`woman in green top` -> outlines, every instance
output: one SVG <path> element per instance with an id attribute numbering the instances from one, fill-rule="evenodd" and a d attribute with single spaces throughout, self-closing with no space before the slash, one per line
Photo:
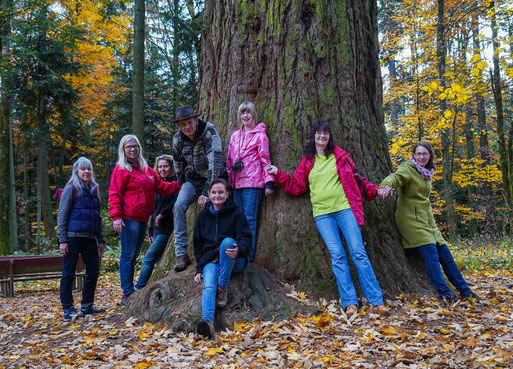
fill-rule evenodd
<path id="1" fill-rule="evenodd" d="M 383 180 L 378 191 L 379 196 L 385 197 L 391 193 L 392 188 L 398 189 L 399 195 L 395 217 L 397 226 L 402 236 L 403 248 L 408 249 L 416 249 L 423 257 L 428 275 L 432 283 L 442 298 L 453 303 L 457 298 L 445 282 L 440 267 L 440 263 L 448 279 L 460 294 L 461 298 L 472 297 L 478 299 L 477 295 L 471 291 L 456 264 L 446 243 L 436 225 L 432 211 L 429 195 L 431 191 L 433 174 L 436 168 L 434 151 L 432 145 L 424 140 L 414 144 L 412 158 L 402 164 L 398 169 Z"/>

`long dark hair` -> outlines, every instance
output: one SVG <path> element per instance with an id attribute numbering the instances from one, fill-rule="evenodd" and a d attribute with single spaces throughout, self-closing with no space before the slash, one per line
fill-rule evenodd
<path id="1" fill-rule="evenodd" d="M 429 153 L 430 157 L 426 165 L 425 164 L 425 168 L 430 169 L 436 169 L 437 167 L 435 163 L 436 158 L 434 149 L 430 143 L 426 141 L 418 141 L 413 147 L 412 151 L 412 155 L 415 154 L 417 147 L 421 146 L 425 148 Z"/>
<path id="2" fill-rule="evenodd" d="M 305 147 L 305 154 L 308 160 L 314 158 L 317 153 L 315 143 L 315 132 L 320 131 L 329 132 L 329 138 L 327 146 L 324 152 L 327 158 L 332 152 L 335 145 L 331 131 L 329 122 L 320 120 L 316 122 L 312 127 L 310 133 L 310 137 Z"/>

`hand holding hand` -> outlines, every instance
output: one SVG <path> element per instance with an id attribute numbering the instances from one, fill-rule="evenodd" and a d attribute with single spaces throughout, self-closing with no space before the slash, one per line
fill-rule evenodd
<path id="1" fill-rule="evenodd" d="M 201 283 L 203 278 L 203 277 L 202 273 L 197 273 L 194 278 L 194 281 L 197 283 Z"/>
<path id="2" fill-rule="evenodd" d="M 239 251 L 238 246 L 235 242 L 233 245 L 234 248 L 228 249 L 225 251 L 226 255 L 233 259 L 237 258 Z"/>
<path id="3" fill-rule="evenodd" d="M 276 175 L 277 173 L 278 168 L 276 166 L 269 164 L 264 167 L 264 168 L 267 172 L 268 173 L 272 175 Z"/>
<path id="4" fill-rule="evenodd" d="M 207 202 L 210 199 L 206 196 L 202 195 L 200 195 L 198 199 L 198 205 L 199 203 L 200 207 L 204 207 Z"/>
<path id="5" fill-rule="evenodd" d="M 385 198 L 389 196 L 393 193 L 393 189 L 388 186 L 383 186 L 385 187 L 378 189 L 377 194 L 377 195 L 384 199 Z"/>
<path id="6" fill-rule="evenodd" d="M 66 242 L 64 243 L 60 243 L 59 247 L 61 255 L 63 255 L 63 256 L 68 254 L 69 249 L 68 247 L 68 243 Z"/>
<path id="7" fill-rule="evenodd" d="M 123 225 L 124 227 L 125 225 L 122 219 L 118 219 L 113 221 L 113 227 L 114 229 L 118 234 L 121 233 Z"/>

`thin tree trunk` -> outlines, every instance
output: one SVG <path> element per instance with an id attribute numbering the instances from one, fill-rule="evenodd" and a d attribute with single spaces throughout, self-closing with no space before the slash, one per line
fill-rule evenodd
<path id="1" fill-rule="evenodd" d="M 132 131 L 139 139 L 142 145 L 144 146 L 144 122 L 145 118 L 144 113 L 144 56 L 145 26 L 145 0 L 135 0 L 134 23 L 134 35 L 133 58 L 133 88 L 132 95 L 133 99 L 132 114 Z"/>
<path id="2" fill-rule="evenodd" d="M 28 148 L 30 147 L 29 142 L 30 136 L 26 133 L 24 133 L 23 154 L 23 208 L 24 220 L 23 232 L 25 240 L 25 251 L 29 251 L 32 246 L 32 233 L 30 212 L 31 210 L 30 194 L 29 179 L 29 157 L 30 153 Z"/>
<path id="3" fill-rule="evenodd" d="M 12 0 L 2 0 L 0 3 L 0 39 L 1 65 L 2 69 L 0 71 L 1 76 L 0 97 L 0 188 L 2 188 L 0 196 L 0 255 L 11 254 L 15 247 L 14 240 L 16 236 L 14 219 L 12 216 L 12 209 L 11 192 L 13 188 L 11 185 L 11 174 L 12 170 L 11 163 L 10 120 L 11 109 L 9 99 L 7 74 L 5 69 L 8 64 L 5 59 L 9 57 L 9 48 L 11 28 L 10 27 L 12 7 Z"/>
<path id="4" fill-rule="evenodd" d="M 448 230 L 448 234 L 449 240 L 454 241 L 457 237 L 457 232 L 454 209 L 452 189 L 451 149 L 450 130 L 447 128 L 442 131 L 442 156 L 443 178 L 443 196 L 446 203 L 446 219 Z M 446 85 L 446 80 L 444 75 L 446 66 L 445 61 L 447 51 L 446 47 L 444 15 L 445 14 L 444 5 L 444 0 L 437 0 L 438 7 L 437 28 L 437 59 L 438 65 L 439 85 L 445 89 Z M 440 113 L 442 117 L 447 109 L 447 104 L 445 99 L 440 99 Z"/>
<path id="5" fill-rule="evenodd" d="M 499 44 L 497 40 L 498 35 L 495 11 L 495 4 L 493 0 L 490 4 L 491 14 L 491 18 L 493 53 L 493 64 L 492 85 L 495 103 L 497 117 L 496 121 L 498 138 L 499 154 L 504 191 L 504 197 L 506 202 L 508 218 L 507 220 L 510 226 L 511 233 L 511 223 L 513 220 L 513 203 L 512 194 L 513 190 L 511 186 L 513 181 L 511 163 L 512 158 L 509 156 L 508 147 L 511 136 L 508 141 L 507 133 L 504 128 L 504 116 L 502 96 L 502 84 L 500 75 L 499 52 Z"/>

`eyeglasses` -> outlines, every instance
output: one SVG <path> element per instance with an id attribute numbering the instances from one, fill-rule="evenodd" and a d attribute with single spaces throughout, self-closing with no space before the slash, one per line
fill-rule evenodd
<path id="1" fill-rule="evenodd" d="M 426 152 L 421 152 L 423 153 L 414 153 L 414 156 L 421 157 L 426 157 L 430 156 L 430 154 Z"/>
<path id="2" fill-rule="evenodd" d="M 139 146 L 137 145 L 128 145 L 130 146 L 125 146 L 124 149 L 129 151 L 132 150 L 139 150 Z"/>

